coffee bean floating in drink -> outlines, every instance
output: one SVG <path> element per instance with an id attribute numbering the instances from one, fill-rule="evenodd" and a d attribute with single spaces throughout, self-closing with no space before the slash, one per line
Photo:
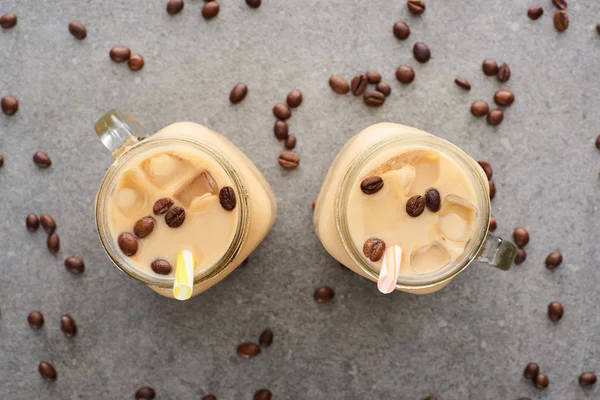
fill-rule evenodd
<path id="1" fill-rule="evenodd" d="M 416 15 L 420 15 L 421 14 L 425 11 L 426 7 L 425 2 L 422 0 L 408 0 L 407 3 L 407 7 L 410 12 Z"/>
<path id="2" fill-rule="evenodd" d="M 275 117 L 281 120 L 286 120 L 290 118 L 291 116 L 291 111 L 289 107 L 285 104 L 279 103 L 280 104 L 276 104 L 273 108 L 273 113 Z"/>
<path id="3" fill-rule="evenodd" d="M 385 252 L 386 246 L 385 242 L 383 240 L 376 238 L 370 238 L 366 240 L 363 246 L 363 254 L 369 259 L 373 262 L 376 262 L 380 260 Z"/>
<path id="4" fill-rule="evenodd" d="M 366 194 L 370 195 L 376 193 L 383 188 L 384 182 L 382 178 L 378 176 L 372 176 L 365 179 L 361 182 L 361 190 Z"/>
<path id="5" fill-rule="evenodd" d="M 272 398 L 272 393 L 267 389 L 261 389 L 257 391 L 256 391 L 253 397 L 253 400 L 271 400 Z"/>
<path id="6" fill-rule="evenodd" d="M 430 60 L 431 54 L 430 50 L 428 47 L 425 43 L 421 42 L 416 42 L 413 48 L 413 53 L 416 60 L 421 63 L 425 63 Z"/>
<path id="7" fill-rule="evenodd" d="M 333 91 L 339 94 L 346 94 L 350 91 L 350 87 L 348 83 L 344 78 L 339 75 L 332 75 L 329 80 L 329 84 Z"/>
<path id="8" fill-rule="evenodd" d="M 294 169 L 298 167 L 300 161 L 300 157 L 295 153 L 290 151 L 285 151 L 280 153 L 278 160 L 280 166 L 286 169 Z"/>
<path id="9" fill-rule="evenodd" d="M 173 200 L 169 198 L 161 198 L 154 203 L 153 210 L 154 214 L 157 215 L 165 214 L 174 204 Z"/>
<path id="10" fill-rule="evenodd" d="M 408 38 L 409 37 L 411 32 L 409 27 L 406 23 L 402 21 L 399 21 L 394 24 L 393 28 L 393 32 L 396 38 L 400 40 L 404 40 Z"/>
<path id="11" fill-rule="evenodd" d="M 407 201 L 406 206 L 406 211 L 408 215 L 414 218 L 420 216 L 423 212 L 425 208 L 426 204 L 426 200 L 424 196 L 418 195 L 414 195 Z"/>
<path id="12" fill-rule="evenodd" d="M 13 115 L 18 111 L 19 107 L 19 103 L 15 96 L 4 96 L 0 101 L 0 106 L 4 114 L 8 116 L 12 116 Z"/>
<path id="13" fill-rule="evenodd" d="M 43 379 L 49 382 L 52 382 L 57 380 L 57 373 L 53 365 L 46 361 L 40 361 L 38 369 L 40 374 Z"/>
<path id="14" fill-rule="evenodd" d="M 30 327 L 34 329 L 41 329 L 44 323 L 44 318 L 43 314 L 39 311 L 32 311 L 28 316 L 27 320 Z"/>
<path id="15" fill-rule="evenodd" d="M 597 381 L 597 377 L 595 373 L 589 372 L 584 372 L 582 373 L 581 373 L 578 379 L 579 384 L 582 386 L 589 386 L 594 385 Z"/>
<path id="16" fill-rule="evenodd" d="M 87 30 L 86 28 L 81 22 L 77 21 L 73 21 L 69 23 L 68 29 L 72 36 L 79 40 L 82 40 L 86 38 L 87 34 Z"/>
<path id="17" fill-rule="evenodd" d="M 472 103 L 471 108 L 471 114 L 477 117 L 482 117 L 488 114 L 489 110 L 489 106 L 488 103 L 482 100 L 477 100 Z"/>
<path id="18" fill-rule="evenodd" d="M 549 379 L 547 375 L 539 373 L 533 380 L 535 385 L 538 389 L 542 390 L 546 389 L 549 385 Z"/>
<path id="19" fill-rule="evenodd" d="M 499 67 L 496 61 L 492 59 L 485 59 L 482 64 L 482 69 L 485 75 L 489 76 L 493 76 L 497 74 L 499 69 Z"/>
<path id="20" fill-rule="evenodd" d="M 439 191 L 434 188 L 429 188 L 431 189 L 428 189 L 425 195 L 426 205 L 427 209 L 428 209 L 433 212 L 436 212 L 440 210 L 441 206 L 441 198 L 439 192 Z"/>
<path id="21" fill-rule="evenodd" d="M 38 151 L 34 153 L 33 158 L 34 163 L 40 168 L 44 169 L 50 167 L 52 163 L 52 162 L 48 154 L 44 152 Z"/>
<path id="22" fill-rule="evenodd" d="M 521 248 L 528 244 L 529 240 L 529 234 L 527 230 L 522 227 L 518 227 L 514 230 L 513 234 L 513 238 L 515 242 L 516 245 Z"/>
<path id="23" fill-rule="evenodd" d="M 29 214 L 26 218 L 26 226 L 28 231 L 33 232 L 37 231 L 39 229 L 40 223 L 39 219 L 38 219 L 37 215 L 33 214 Z"/>
<path id="24" fill-rule="evenodd" d="M 7 13 L 0 16 L 0 26 L 5 29 L 9 29 L 13 27 L 17 24 L 18 20 L 17 15 L 13 13 Z"/>
<path id="25" fill-rule="evenodd" d="M 334 298 L 335 294 L 334 290 L 330 287 L 320 287 L 315 289 L 313 296 L 314 300 L 318 303 L 328 303 Z"/>
<path id="26" fill-rule="evenodd" d="M 250 358 L 255 356 L 259 354 L 260 352 L 260 348 L 257 344 L 253 343 L 243 343 L 238 346 L 237 351 L 238 356 L 242 358 Z"/>
<path id="27" fill-rule="evenodd" d="M 126 256 L 132 256 L 136 254 L 138 249 L 138 242 L 136 238 L 129 232 L 125 232 L 120 234 L 117 241 L 120 248 Z"/>
<path id="28" fill-rule="evenodd" d="M 286 139 L 284 144 L 286 148 L 290 150 L 295 148 L 296 144 L 296 140 L 297 140 L 295 135 L 289 135 Z"/>
<path id="29" fill-rule="evenodd" d="M 530 8 L 529 8 L 527 13 L 528 17 L 532 20 L 536 20 L 540 18 L 543 14 L 543 8 L 539 6 L 534 6 Z"/>
<path id="30" fill-rule="evenodd" d="M 517 264 L 518 265 L 523 263 L 527 258 L 527 252 L 524 250 L 526 249 L 517 249 L 517 254 L 515 257 L 515 264 Z"/>
<path id="31" fill-rule="evenodd" d="M 184 6 L 184 1 L 182 0 L 170 0 L 168 1 L 166 9 L 169 15 L 175 15 L 179 13 L 183 10 Z"/>
<path id="32" fill-rule="evenodd" d="M 85 269 L 85 265 L 82 259 L 78 257 L 74 256 L 69 256 L 71 257 L 66 258 L 64 264 L 66 269 L 70 272 L 74 274 L 79 274 L 83 273 Z"/>
<path id="33" fill-rule="evenodd" d="M 135 394 L 135 399 L 138 400 L 151 400 L 155 399 L 156 395 L 156 393 L 154 389 L 150 387 L 143 387 L 139 389 L 138 389 Z"/>
<path id="34" fill-rule="evenodd" d="M 411 67 L 407 65 L 401 65 L 397 68 L 396 73 L 396 77 L 398 81 L 404 84 L 409 84 L 413 81 L 415 77 L 415 73 L 412 67 Z"/>
<path id="35" fill-rule="evenodd" d="M 65 335 L 65 336 L 70 337 L 72 337 L 76 335 L 77 331 L 77 326 L 74 320 L 70 315 L 66 314 L 64 314 L 63 316 L 62 314 L 60 321 L 61 325 L 61 329 Z"/>
<path id="36" fill-rule="evenodd" d="M 234 191 L 230 186 L 226 186 L 221 189 L 219 193 L 219 200 L 221 205 L 224 209 L 228 211 L 232 211 L 236 206 L 236 195 Z"/>
<path id="37" fill-rule="evenodd" d="M 219 12 L 220 8 L 219 4 L 215 1 L 211 1 L 206 3 L 205 3 L 202 9 L 202 16 L 206 19 L 211 19 L 217 16 Z"/>
<path id="38" fill-rule="evenodd" d="M 487 115 L 487 122 L 489 125 L 496 126 L 500 124 L 503 120 L 504 116 L 503 110 L 496 108 L 498 109 L 491 109 Z"/>
<path id="39" fill-rule="evenodd" d="M 184 223 L 185 219 L 185 210 L 181 207 L 175 206 L 170 208 L 165 215 L 165 221 L 168 226 L 172 228 L 178 228 Z"/>
<path id="40" fill-rule="evenodd" d="M 563 259 L 562 254 L 558 251 L 552 251 L 547 257 L 545 261 L 545 264 L 548 269 L 556 269 L 561 264 Z"/>
<path id="41" fill-rule="evenodd" d="M 265 329 L 261 334 L 259 339 L 259 343 L 261 347 L 265 348 L 271 346 L 271 345 L 273 341 L 273 336 L 274 336 L 272 331 L 268 329 Z"/>
<path id="42" fill-rule="evenodd" d="M 131 55 L 128 61 L 128 66 L 132 71 L 136 71 L 140 70 L 144 67 L 145 61 L 144 63 L 144 58 L 139 54 L 135 54 Z"/>
<path id="43" fill-rule="evenodd" d="M 289 107 L 295 108 L 299 106 L 302 102 L 303 98 L 303 95 L 301 91 L 297 89 L 293 89 L 288 95 L 286 99 L 286 101 Z"/>
<path id="44" fill-rule="evenodd" d="M 45 232 L 50 234 L 51 233 L 55 231 L 57 225 L 53 217 L 47 214 L 41 214 L 40 217 L 40 221 L 41 225 Z"/>
<path id="45" fill-rule="evenodd" d="M 246 84 L 242 83 L 237 83 L 232 89 L 230 92 L 229 99 L 232 104 L 236 104 L 242 101 L 246 96 L 248 92 L 248 88 Z"/>
<path id="46" fill-rule="evenodd" d="M 151 267 L 154 272 L 161 275 L 167 275 L 172 272 L 172 267 L 170 263 L 167 261 L 163 259 L 157 259 L 151 263 Z"/>
<path id="47" fill-rule="evenodd" d="M 358 96 L 362 95 L 365 91 L 367 87 L 368 83 L 368 79 L 366 75 L 364 74 L 359 74 L 354 77 L 351 81 L 351 90 L 354 96 Z"/>
<path id="48" fill-rule="evenodd" d="M 376 90 L 370 90 L 365 92 L 363 98 L 364 102 L 367 106 L 374 107 L 378 107 L 384 104 L 385 100 L 385 95 L 382 93 Z"/>
<path id="49" fill-rule="evenodd" d="M 118 63 L 122 63 L 126 61 L 130 58 L 131 54 L 131 53 L 130 49 L 124 46 L 116 46 L 111 49 L 109 53 L 110 57 L 114 62 Z"/>
<path id="50" fill-rule="evenodd" d="M 551 302 L 548 306 L 548 315 L 551 320 L 555 322 L 561 320 L 564 314 L 564 308 L 561 303 L 554 301 L 555 302 Z"/>
<path id="51" fill-rule="evenodd" d="M 381 82 L 376 85 L 376 90 L 380 92 L 386 97 L 388 97 L 391 93 L 392 90 L 389 84 L 382 82 Z"/>
<path id="52" fill-rule="evenodd" d="M 47 243 L 47 247 L 49 251 L 51 254 L 55 254 L 59 252 L 60 246 L 60 240 L 58 235 L 55 231 L 48 236 Z"/>
<path id="53" fill-rule="evenodd" d="M 460 87 L 468 91 L 471 89 L 471 85 L 469 81 L 466 79 L 461 77 L 457 77 L 455 80 L 455 84 Z"/>
<path id="54" fill-rule="evenodd" d="M 154 229 L 156 221 L 152 216 L 147 216 L 138 220 L 135 224 L 133 230 L 135 235 L 139 238 L 144 238 L 151 234 Z"/>
<path id="55" fill-rule="evenodd" d="M 505 63 L 503 63 L 499 68 L 498 70 L 497 77 L 501 82 L 505 82 L 509 80 L 511 75 L 511 71 L 509 65 Z"/>

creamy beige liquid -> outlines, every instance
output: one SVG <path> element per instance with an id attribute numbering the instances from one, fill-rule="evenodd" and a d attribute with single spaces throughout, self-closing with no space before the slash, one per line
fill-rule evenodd
<path id="1" fill-rule="evenodd" d="M 173 268 L 169 275 L 173 275 L 177 253 L 183 250 L 190 250 L 196 259 L 195 274 L 204 272 L 219 261 L 231 243 L 237 226 L 239 210 L 237 206 L 231 211 L 224 210 L 219 201 L 219 189 L 234 185 L 223 169 L 213 158 L 199 150 L 176 145 L 150 152 L 146 152 L 135 157 L 125 166 L 117 179 L 118 183 L 110 200 L 111 206 L 109 210 L 109 227 L 116 244 L 117 237 L 124 232 L 134 233 L 134 225 L 139 219 L 149 216 L 154 218 L 156 223 L 151 233 L 143 238 L 138 238 L 138 249 L 136 254 L 128 258 L 139 268 L 149 274 L 155 274 L 151 267 L 152 262 L 158 259 L 166 260 Z M 181 226 L 174 228 L 167 226 L 164 214 L 158 215 L 153 214 L 153 206 L 160 198 L 171 198 L 174 202 L 173 206 L 181 206 L 185 211 L 185 220 Z"/>
<path id="2" fill-rule="evenodd" d="M 476 194 L 472 184 L 458 164 L 442 153 L 426 148 L 412 147 L 393 149 L 370 161 L 360 173 L 360 178 L 351 188 L 347 209 L 347 215 L 351 238 L 357 248 L 362 249 L 365 242 L 370 238 L 382 239 L 387 246 L 400 246 L 402 250 L 400 274 L 424 274 L 436 271 L 461 256 L 474 231 L 474 223 L 477 219 L 478 215 Z M 425 196 L 426 190 L 433 188 L 439 192 L 441 200 L 441 208 L 435 212 L 426 207 L 422 213 L 416 217 L 410 216 L 406 210 L 407 201 L 413 196 L 420 195 Z M 374 194 L 366 194 L 361 189 L 361 180 L 377 175 L 383 179 L 383 187 Z M 365 261 L 370 263 L 378 271 L 381 265 L 381 259 L 373 261 L 366 257 Z"/>

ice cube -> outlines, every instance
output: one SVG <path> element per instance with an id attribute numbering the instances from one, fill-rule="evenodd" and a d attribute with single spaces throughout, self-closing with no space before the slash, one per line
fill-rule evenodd
<path id="1" fill-rule="evenodd" d="M 157 187 L 162 188 L 177 180 L 177 177 L 186 173 L 192 165 L 186 160 L 185 160 L 173 153 L 162 153 L 149 158 L 142 163 L 141 166 L 149 180 Z"/>
<path id="2" fill-rule="evenodd" d="M 215 206 L 219 203 L 218 196 L 214 194 L 206 193 L 204 195 L 195 198 L 191 203 L 189 207 L 189 211 L 194 212 L 199 212 L 209 210 L 210 208 Z"/>
<path id="3" fill-rule="evenodd" d="M 408 196 L 410 193 L 414 182 L 416 178 L 416 172 L 414 167 L 409 165 L 405 165 L 399 169 L 395 169 L 385 173 L 382 176 L 385 185 L 387 185 L 394 189 L 399 195 Z"/>
<path id="4" fill-rule="evenodd" d="M 410 257 L 411 269 L 417 273 L 422 274 L 428 273 L 436 271 L 449 262 L 451 257 L 449 252 L 441 243 L 436 242 L 430 245 L 423 246 L 412 251 Z"/>
<path id="5" fill-rule="evenodd" d="M 473 226 L 478 214 L 476 207 L 464 198 L 451 194 L 445 197 L 442 203 L 442 207 L 440 211 L 439 228 L 441 233 L 445 238 L 456 241 L 462 241 L 468 239 L 471 233 Z"/>
<path id="6" fill-rule="evenodd" d="M 147 181 L 139 170 L 133 169 L 124 173 L 114 198 L 114 202 L 120 211 L 125 214 L 130 214 L 144 208 L 148 202 L 148 186 Z"/>
<path id="7" fill-rule="evenodd" d="M 431 151 L 424 151 L 413 159 L 411 165 L 416 169 L 416 179 L 412 189 L 416 193 L 424 192 L 429 188 L 436 184 L 440 176 L 440 157 L 439 153 Z"/>
<path id="8" fill-rule="evenodd" d="M 208 171 L 204 170 L 185 182 L 180 188 L 175 191 L 174 197 L 182 203 L 186 207 L 193 203 L 195 199 L 200 198 L 208 194 L 211 195 L 217 195 L 219 190 L 218 185 L 214 178 Z"/>

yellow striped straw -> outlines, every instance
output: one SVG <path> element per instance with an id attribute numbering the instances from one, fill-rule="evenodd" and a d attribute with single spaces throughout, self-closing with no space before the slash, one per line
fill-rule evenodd
<path id="1" fill-rule="evenodd" d="M 195 265 L 196 261 L 191 251 L 187 250 L 184 250 L 178 253 L 176 260 L 175 280 L 173 288 L 173 294 L 176 299 L 181 300 L 186 300 L 191 297 L 193 290 L 193 281 Z"/>

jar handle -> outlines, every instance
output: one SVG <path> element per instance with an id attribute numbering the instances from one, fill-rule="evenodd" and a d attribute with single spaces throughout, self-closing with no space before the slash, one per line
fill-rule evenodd
<path id="1" fill-rule="evenodd" d="M 128 113 L 117 109 L 112 109 L 105 114 L 95 123 L 94 128 L 97 135 L 105 146 L 112 154 L 115 159 L 131 146 L 149 136 L 146 130 L 137 119 Z"/>
<path id="2" fill-rule="evenodd" d="M 513 263 L 517 253 L 517 247 L 513 244 L 498 237 L 490 233 L 489 233 L 482 252 L 479 257 L 479 261 L 483 262 L 502 270 L 506 271 L 510 269 Z"/>

